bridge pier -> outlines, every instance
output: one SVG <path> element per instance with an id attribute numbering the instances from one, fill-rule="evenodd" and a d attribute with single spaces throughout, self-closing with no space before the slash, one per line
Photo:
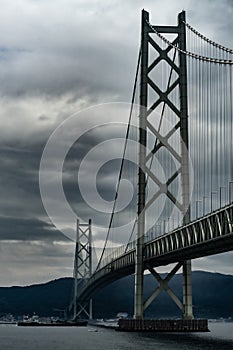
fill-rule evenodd
<path id="1" fill-rule="evenodd" d="M 192 275 L 191 260 L 190 260 L 183 262 L 183 306 L 184 304 L 183 319 L 189 320 L 187 319 L 192 319 L 194 318 L 193 314 L 193 310 L 192 291 Z"/>
<path id="2" fill-rule="evenodd" d="M 209 332 L 208 325 L 208 321 L 205 319 L 199 319 L 185 320 L 181 319 L 177 320 L 165 319 L 161 320 L 149 319 L 145 320 L 141 319 L 140 320 L 130 319 L 120 319 L 118 323 L 117 331 L 138 332 Z"/>

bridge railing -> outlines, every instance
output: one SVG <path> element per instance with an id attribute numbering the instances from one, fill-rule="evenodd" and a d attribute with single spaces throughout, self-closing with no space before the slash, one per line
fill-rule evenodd
<path id="1" fill-rule="evenodd" d="M 109 264 L 114 260 L 118 258 L 124 254 L 130 251 L 135 249 L 136 247 L 136 240 L 135 240 L 125 245 L 120 246 L 110 254 L 103 259 L 100 263 L 98 269 L 99 270 L 103 268 L 103 267 Z"/>
<path id="2" fill-rule="evenodd" d="M 118 258 L 124 254 L 133 250 L 136 248 L 136 240 L 129 242 L 128 244 L 122 245 L 117 248 L 103 259 L 100 263 L 98 269 L 99 270 L 103 268 L 105 266 L 109 264 L 114 260 Z M 153 227 L 146 233 L 145 238 L 145 243 L 147 243 L 162 236 L 162 235 L 159 236 L 154 233 L 153 231 L 154 227 Z M 168 233 L 163 233 L 166 234 Z"/>
<path id="3" fill-rule="evenodd" d="M 174 242 L 180 241 L 192 243 L 191 242 L 195 241 L 197 235 L 202 235 L 202 240 L 206 240 L 208 234 L 210 239 L 220 235 L 221 236 L 223 230 L 225 225 L 226 225 L 232 230 L 233 219 L 232 204 L 229 204 L 224 207 L 202 217 L 195 220 L 184 226 L 180 227 L 156 237 L 149 234 L 145 234 L 145 244 L 155 241 L 157 245 L 161 244 L 167 246 L 174 247 L 178 245 Z M 136 239 L 126 245 L 123 245 L 119 247 L 101 261 L 98 271 L 99 270 L 125 254 L 135 249 L 136 247 Z M 172 237 L 176 237 L 173 243 Z M 216 234 L 216 229 L 220 230 Z M 157 248 L 156 251 L 160 251 Z"/>

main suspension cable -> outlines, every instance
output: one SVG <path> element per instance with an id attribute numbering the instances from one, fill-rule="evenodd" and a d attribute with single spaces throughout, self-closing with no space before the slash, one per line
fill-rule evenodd
<path id="1" fill-rule="evenodd" d="M 110 230 L 112 225 L 115 212 L 117 198 L 121 179 L 122 175 L 125 158 L 126 151 L 128 138 L 129 138 L 129 134 L 131 122 L 133 111 L 134 104 L 136 92 L 137 83 L 141 56 L 141 47 L 139 50 L 136 72 L 134 83 L 132 96 L 130 110 L 128 123 L 126 133 L 124 147 L 123 152 L 120 169 L 118 178 L 113 207 L 111 215 L 107 234 L 102 252 L 98 263 L 95 271 L 97 271 L 102 261 L 110 234 Z"/>
<path id="2" fill-rule="evenodd" d="M 183 22 L 189 30 L 190 30 L 199 37 L 211 45 L 212 45 L 228 53 L 233 54 L 233 50 L 226 47 L 222 45 L 217 43 L 206 37 L 202 34 L 199 32 L 189 24 L 183 21 Z"/>
<path id="3" fill-rule="evenodd" d="M 189 51 L 183 50 L 181 49 L 177 46 L 172 43 L 166 38 L 162 35 L 147 21 L 146 22 L 152 31 L 161 39 L 168 45 L 172 47 L 182 53 L 193 58 L 203 61 L 221 64 L 226 64 L 233 65 L 233 61 L 232 60 L 218 59 L 211 57 L 207 57 L 196 54 Z"/>

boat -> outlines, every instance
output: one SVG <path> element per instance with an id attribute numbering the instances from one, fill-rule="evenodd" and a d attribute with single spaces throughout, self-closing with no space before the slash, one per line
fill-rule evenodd
<path id="1" fill-rule="evenodd" d="M 17 323 L 17 326 L 26 327 L 80 327 L 87 326 L 88 322 L 87 320 L 79 320 L 77 321 L 64 321 L 46 322 L 42 322 L 26 321 L 22 321 Z"/>

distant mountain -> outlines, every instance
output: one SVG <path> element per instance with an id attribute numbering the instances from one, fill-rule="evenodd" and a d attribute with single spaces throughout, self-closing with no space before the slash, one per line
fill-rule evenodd
<path id="1" fill-rule="evenodd" d="M 44 284 L 39 284 L 23 287 L 0 287 L 0 315 L 8 313 L 12 313 L 14 315 L 32 314 L 34 312 L 42 316 L 53 315 L 58 315 L 58 312 L 53 309 L 64 309 L 68 304 L 70 299 L 73 282 L 73 278 L 62 278 L 60 279 L 54 280 Z"/>
<path id="2" fill-rule="evenodd" d="M 59 315 L 59 311 L 65 308 L 69 303 L 72 291 L 73 278 L 62 278 L 47 283 L 23 287 L 0 287 L 0 316 L 7 313 L 11 313 L 15 315 L 31 314 L 34 312 L 42 316 L 46 316 Z M 222 317 L 226 318 L 233 317 L 233 305 L 232 301 L 233 287 L 233 276 L 207 272 L 195 271 L 193 274 L 193 301 L 195 317 L 217 318 Z M 95 318 L 112 318 L 119 312 L 127 312 L 132 316 L 133 310 L 134 276 L 129 276 L 117 281 L 106 287 L 97 294 L 93 301 L 93 310 Z M 163 291 L 145 312 L 148 317 L 180 317 L 180 312 L 177 307 Z M 182 274 L 177 274 L 169 284 L 177 296 L 181 298 L 182 292 Z M 146 298 L 158 285 L 152 275 L 146 275 L 144 286 Z"/>

